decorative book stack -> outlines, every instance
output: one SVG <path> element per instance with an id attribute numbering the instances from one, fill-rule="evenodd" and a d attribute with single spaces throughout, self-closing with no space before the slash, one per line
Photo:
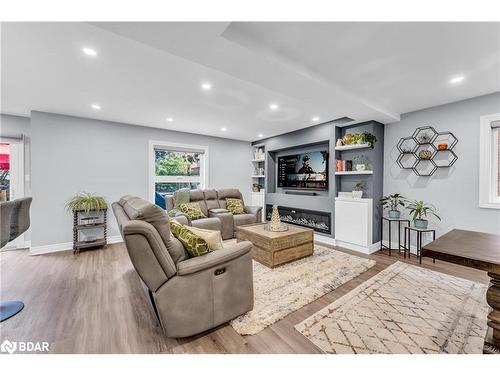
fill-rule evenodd
<path id="1" fill-rule="evenodd" d="M 340 172 L 341 171 L 352 171 L 353 164 L 352 160 L 347 160 L 337 159 L 336 162 L 336 171 Z"/>

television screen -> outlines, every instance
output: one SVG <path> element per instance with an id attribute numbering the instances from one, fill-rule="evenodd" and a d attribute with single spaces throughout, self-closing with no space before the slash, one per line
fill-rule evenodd
<path id="1" fill-rule="evenodd" d="M 328 187 L 328 151 L 313 151 L 304 153 L 280 157 L 278 159 L 278 187 L 304 189 L 326 190 Z"/>

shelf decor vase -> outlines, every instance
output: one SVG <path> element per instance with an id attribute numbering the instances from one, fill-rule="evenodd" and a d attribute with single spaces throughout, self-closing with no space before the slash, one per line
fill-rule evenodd
<path id="1" fill-rule="evenodd" d="M 388 213 L 390 219 L 399 219 L 400 217 L 401 212 L 397 210 L 389 210 Z"/>
<path id="2" fill-rule="evenodd" d="M 366 166 L 363 164 L 356 164 L 355 169 L 356 167 L 356 171 L 364 171 L 366 170 Z"/>
<path id="3" fill-rule="evenodd" d="M 271 222 L 269 227 L 270 229 L 270 231 L 280 231 L 282 226 L 281 223 L 281 221 L 277 205 L 273 205 L 273 208 L 271 218 Z"/>
<path id="4" fill-rule="evenodd" d="M 422 229 L 427 229 L 428 225 L 428 220 L 424 219 L 416 219 L 415 218 L 414 223 L 415 228 Z"/>
<path id="5" fill-rule="evenodd" d="M 361 190 L 353 190 L 352 193 L 353 198 L 357 199 L 361 199 L 363 195 L 363 191 Z"/>

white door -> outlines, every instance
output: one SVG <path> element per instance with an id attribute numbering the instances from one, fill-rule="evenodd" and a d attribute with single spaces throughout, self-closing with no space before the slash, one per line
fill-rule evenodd
<path id="1" fill-rule="evenodd" d="M 12 200 L 24 197 L 24 145 L 22 139 L 17 140 L 8 138 L 2 138 L 0 141 L 0 201 L 12 201 Z M 6 250 L 26 247 L 25 242 L 25 233 L 13 241 L 7 244 L 2 250 Z"/>

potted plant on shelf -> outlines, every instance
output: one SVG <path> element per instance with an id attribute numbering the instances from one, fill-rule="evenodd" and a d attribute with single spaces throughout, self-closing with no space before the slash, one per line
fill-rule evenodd
<path id="1" fill-rule="evenodd" d="M 426 218 L 428 214 L 432 215 L 439 220 L 441 220 L 439 216 L 437 215 L 435 207 L 422 201 L 416 200 L 412 202 L 406 207 L 411 211 L 409 213 L 414 223 L 415 228 L 422 229 L 427 229 L 428 225 L 428 221 Z"/>
<path id="2" fill-rule="evenodd" d="M 381 203 L 383 208 L 389 208 L 388 215 L 389 213 L 389 218 L 394 219 L 399 219 L 401 213 L 398 209 L 399 205 L 400 206 L 404 207 L 406 198 L 399 194 L 400 193 L 396 193 L 388 196 L 384 196 L 380 201 Z"/>
<path id="3" fill-rule="evenodd" d="M 368 132 L 364 132 L 363 134 L 362 132 L 362 138 L 363 142 L 361 143 L 366 143 L 370 145 L 370 148 L 374 149 L 374 144 L 375 144 L 377 140 L 376 136 Z"/>
<path id="4" fill-rule="evenodd" d="M 363 155 L 359 155 L 354 158 L 354 162 L 356 171 L 362 171 L 369 170 L 369 160 Z"/>
<path id="5" fill-rule="evenodd" d="M 84 192 L 78 194 L 69 200 L 66 205 L 67 210 L 70 211 L 77 212 L 82 211 L 86 213 L 93 211 L 97 212 L 106 210 L 108 207 L 107 203 L 103 197 L 94 195 L 94 194 Z"/>
<path id="6" fill-rule="evenodd" d="M 353 188 L 352 193 L 353 198 L 357 199 L 361 199 L 363 195 L 363 191 L 365 187 L 365 183 L 361 181 L 360 181 L 356 183 Z"/>

